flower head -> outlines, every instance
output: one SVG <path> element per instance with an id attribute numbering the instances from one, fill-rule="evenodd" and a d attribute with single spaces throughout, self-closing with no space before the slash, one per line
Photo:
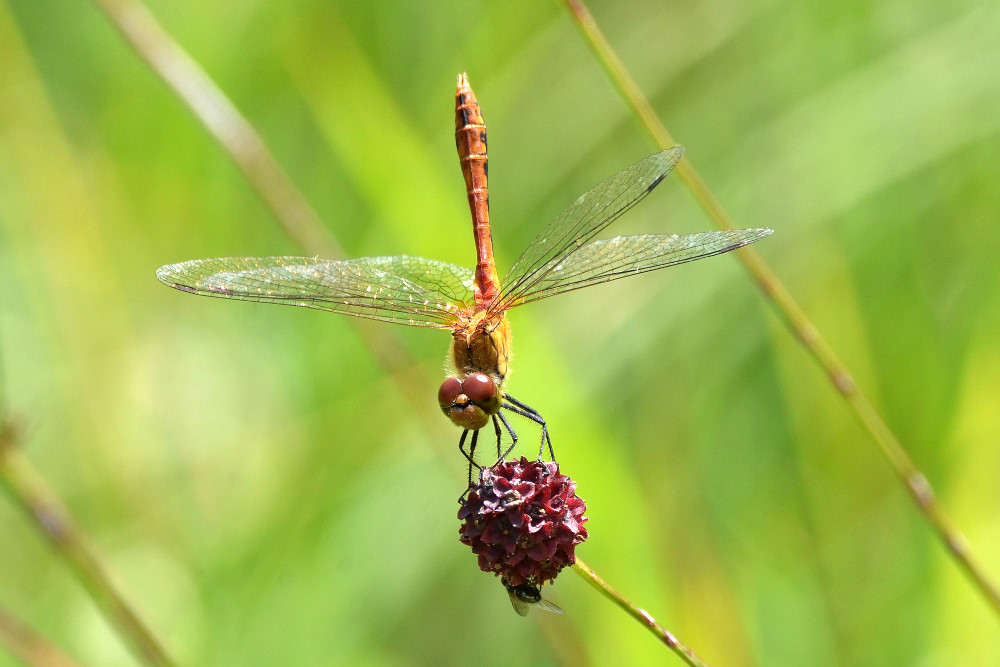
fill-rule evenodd
<path id="1" fill-rule="evenodd" d="M 501 462 L 483 471 L 478 483 L 471 488 L 458 513 L 458 518 L 464 522 L 460 529 L 460 540 L 477 554 L 481 570 L 503 577 L 508 586 L 539 586 L 555 578 L 562 568 L 575 562 L 575 546 L 587 540 L 585 502 L 575 494 L 576 484 L 568 476 L 560 474 L 556 462 L 530 461 L 523 457 L 519 460 Z"/>

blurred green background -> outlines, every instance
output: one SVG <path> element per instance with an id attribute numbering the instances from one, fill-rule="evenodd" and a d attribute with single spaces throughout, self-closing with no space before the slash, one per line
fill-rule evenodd
<path id="1" fill-rule="evenodd" d="M 409 357 L 389 369 L 373 356 L 356 321 L 311 311 L 188 297 L 161 286 L 152 274 L 159 264 L 210 256 L 300 254 L 219 147 L 90 4 L 81 0 L 0 0 L 0 353 L 3 405 L 26 422 L 26 450 L 101 549 L 122 590 L 184 664 L 680 664 L 649 635 L 568 571 L 547 592 L 567 615 L 516 617 L 498 581 L 482 572 L 457 537 L 456 502 L 466 472 L 455 446 L 460 432 L 439 415 L 434 398 L 449 337 L 444 332 L 382 326 Z M 590 537 L 579 556 L 714 665 L 1000 665 L 999 621 L 949 558 L 863 430 L 731 257 L 720 257 L 540 302 L 512 313 L 515 358 L 509 390 L 547 416 L 561 464 L 588 503 Z M 590 7 L 661 115 L 740 226 L 776 229 L 757 249 L 776 268 L 915 458 L 993 576 L 1000 577 L 1000 267 L 1000 8 L 994 0 L 839 2 L 704 0 L 665 3 L 600 0 Z M 350 256 L 409 253 L 472 266 L 471 232 L 453 138 L 454 75 L 467 70 L 489 126 L 494 237 L 501 273 L 547 220 L 596 181 L 653 152 L 559 3 L 282 0 L 155 0 L 149 8 L 250 119 Z M 0 602 L 87 665 L 135 664 L 78 583 L 8 496 L 0 500 Z M 610 232 L 698 232 L 712 226 L 674 176 Z"/>

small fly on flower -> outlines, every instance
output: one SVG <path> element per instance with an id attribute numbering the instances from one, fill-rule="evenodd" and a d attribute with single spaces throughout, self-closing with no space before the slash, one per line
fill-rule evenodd
<path id="1" fill-rule="evenodd" d="M 501 580 L 508 593 L 513 607 L 516 613 L 521 616 L 526 616 L 531 608 L 539 609 L 558 614 L 564 614 L 563 610 L 554 604 L 542 598 L 539 587 L 526 583 L 516 586 L 509 583 L 505 577 Z"/>

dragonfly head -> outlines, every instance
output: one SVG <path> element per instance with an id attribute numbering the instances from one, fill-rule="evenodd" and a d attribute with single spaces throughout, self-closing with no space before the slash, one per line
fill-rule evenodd
<path id="1" fill-rule="evenodd" d="M 456 424 L 466 429 L 475 430 L 487 425 L 490 417 L 499 411 L 501 403 L 501 395 L 496 383 L 484 373 L 474 373 L 462 380 L 456 377 L 449 377 L 442 384 L 439 390 L 439 404 L 444 414 Z"/>

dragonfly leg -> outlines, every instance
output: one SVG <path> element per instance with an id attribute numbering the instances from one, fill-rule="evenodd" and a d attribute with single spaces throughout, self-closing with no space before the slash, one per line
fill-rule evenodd
<path id="1" fill-rule="evenodd" d="M 464 446 L 466 439 L 470 431 L 466 428 L 460 438 L 459 449 L 468 461 L 468 484 L 467 489 L 463 492 L 459 498 L 459 503 L 464 502 L 466 496 L 473 486 L 473 467 L 481 471 L 482 467 L 475 463 L 474 458 L 474 454 L 478 439 L 479 430 L 473 430 L 468 453 L 465 452 Z"/>
<path id="2" fill-rule="evenodd" d="M 502 458 L 501 456 L 502 434 L 499 421 L 496 414 L 492 415 L 492 420 L 495 430 L 497 442 L 497 455 L 498 459 Z"/>
<path id="3" fill-rule="evenodd" d="M 505 427 L 512 439 L 512 443 L 503 453 L 499 455 L 498 462 L 503 461 L 506 457 L 514 448 L 518 440 L 518 437 L 504 415 L 499 411 L 496 415 Z"/>
<path id="4" fill-rule="evenodd" d="M 459 446 L 460 451 L 464 457 L 471 463 L 473 459 L 472 458 L 472 453 L 475 447 L 475 435 L 473 439 L 472 449 L 467 453 L 465 449 L 465 445 L 466 439 L 470 431 L 469 429 L 465 429 L 460 437 Z"/>
<path id="5" fill-rule="evenodd" d="M 507 394 L 504 398 L 505 402 L 502 407 L 510 411 L 520 415 L 540 425 L 542 430 L 538 460 L 542 459 L 544 451 L 547 446 L 551 459 L 555 461 L 554 451 L 544 418 L 533 408 Z"/>
<path id="6" fill-rule="evenodd" d="M 517 406 L 523 409 L 527 412 L 532 413 L 527 417 L 540 425 L 542 430 L 539 459 L 541 461 L 544 448 L 547 446 L 552 461 L 556 461 L 553 448 L 545 420 L 538 411 L 522 403 L 516 399 L 511 399 Z"/>
<path id="7" fill-rule="evenodd" d="M 464 447 L 466 439 L 471 430 L 465 429 L 463 432 L 459 442 L 459 448 L 464 457 L 470 462 L 470 468 L 474 466 L 479 469 L 482 467 L 477 464 L 475 464 L 473 455 L 477 444 L 478 434 L 478 430 L 472 432 L 473 434 L 469 450 L 467 453 Z"/>
<path id="8" fill-rule="evenodd" d="M 474 462 L 474 454 L 477 444 L 479 431 L 478 429 L 473 431 L 469 449 L 469 457 L 468 455 L 469 466 L 468 470 L 469 486 L 472 487 L 473 480 L 472 471 L 474 467 L 479 471 L 483 468 Z"/>

